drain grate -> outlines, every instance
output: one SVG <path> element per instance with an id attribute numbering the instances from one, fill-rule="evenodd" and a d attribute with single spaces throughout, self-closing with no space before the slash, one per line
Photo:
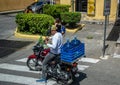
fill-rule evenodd
<path id="1" fill-rule="evenodd" d="M 18 50 L 32 43 L 33 42 L 27 41 L 20 41 L 6 40 L 2 39 L 1 41 L 0 39 L 0 58 L 2 58 L 13 53 Z"/>

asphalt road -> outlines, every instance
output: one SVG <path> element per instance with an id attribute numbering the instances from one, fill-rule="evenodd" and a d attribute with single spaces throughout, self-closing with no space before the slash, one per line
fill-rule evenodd
<path id="1" fill-rule="evenodd" d="M 85 24 L 87 25 L 80 31 L 75 34 L 81 41 L 85 43 L 85 46 L 86 58 L 84 58 L 80 59 L 79 63 L 80 77 L 76 79 L 77 80 L 70 85 L 120 85 L 120 80 L 119 82 L 120 77 L 120 73 L 119 75 L 120 69 L 120 62 L 119 64 L 120 59 L 118 58 L 113 58 L 112 55 L 106 60 L 101 60 L 99 57 L 101 56 L 102 52 L 101 53 L 103 41 L 103 29 L 104 25 L 89 24 Z M 32 54 L 32 50 L 31 50 L 34 43 L 31 44 L 21 49 L 20 49 L 4 58 L 0 58 L 0 85 L 45 85 L 45 83 L 36 83 L 36 79 L 40 79 L 39 78 L 41 74 L 40 72 L 34 72 L 29 70 L 26 65 L 26 60 L 28 55 Z M 25 39 L 19 39 L 14 37 L 14 31 L 16 26 L 15 19 L 15 14 L 9 14 L 7 15 L 0 15 L 0 39 L 15 40 L 21 40 L 23 41 Z M 48 81 L 47 85 L 59 85 L 53 80 L 48 80 Z M 67 33 L 66 37 L 65 35 L 65 41 L 66 39 L 67 38 L 72 39 L 74 35 L 70 34 L 72 33 Z M 111 30 L 113 26 L 111 25 L 109 25 L 107 31 L 107 36 Z M 89 39 L 86 37 L 91 36 L 93 37 L 93 39 Z"/>
<path id="2" fill-rule="evenodd" d="M 12 36 L 13 36 L 16 25 L 15 20 L 15 15 L 17 14 L 7 14 L 5 15 L 0 15 L 0 39 L 7 39 L 11 37 Z"/>

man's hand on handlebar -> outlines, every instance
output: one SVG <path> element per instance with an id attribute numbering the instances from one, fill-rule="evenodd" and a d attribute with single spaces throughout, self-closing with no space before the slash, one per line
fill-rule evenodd
<path id="1" fill-rule="evenodd" d="M 49 39 L 49 37 L 46 37 L 44 41 L 46 45 L 48 43 Z"/>

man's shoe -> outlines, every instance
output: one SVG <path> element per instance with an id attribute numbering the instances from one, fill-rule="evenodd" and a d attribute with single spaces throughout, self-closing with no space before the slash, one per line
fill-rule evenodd
<path id="1" fill-rule="evenodd" d="M 42 78 L 38 80 L 35 81 L 38 82 L 46 82 L 48 81 L 44 78 Z"/>

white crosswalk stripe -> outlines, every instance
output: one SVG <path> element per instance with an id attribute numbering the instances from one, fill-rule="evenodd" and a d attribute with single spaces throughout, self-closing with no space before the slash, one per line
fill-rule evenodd
<path id="1" fill-rule="evenodd" d="M 18 76 L 20 75 L 15 75 L 13 74 L 15 73 L 11 74 L 0 73 L 0 81 L 8 82 L 21 84 L 34 85 L 45 85 L 45 83 L 37 82 L 35 81 L 38 79 L 40 78 L 36 78 L 21 76 L 22 75 Z M 42 72 L 36 71 L 30 71 L 28 67 L 27 66 L 19 65 L 5 63 L 1 63 L 3 64 L 0 64 L 0 69 L 8 70 L 13 71 L 24 72 L 33 73 L 37 74 Z M 99 59 L 87 58 L 82 58 L 78 61 L 81 62 L 94 63 L 92 64 L 99 62 L 100 60 Z M 91 66 L 87 65 L 78 65 L 78 69 L 79 71 L 83 71 Z M 19 62 L 26 63 L 27 59 L 28 58 L 23 58 L 21 59 L 16 60 L 14 61 Z M 50 80 L 48 80 L 47 85 L 53 85 L 54 84 L 55 85 L 56 83 L 56 81 Z"/>
<path id="2" fill-rule="evenodd" d="M 85 62 L 92 63 L 96 63 L 100 61 L 100 59 L 88 58 L 82 58 L 78 61 Z M 15 60 L 21 62 L 26 62 L 27 60 L 27 58 L 21 58 L 23 59 Z"/>
<path id="3" fill-rule="evenodd" d="M 26 62 L 27 60 L 27 58 L 24 58 L 20 59 L 16 60 L 16 61 L 21 62 Z"/>
<path id="4" fill-rule="evenodd" d="M 5 69 L 18 71 L 27 72 L 36 73 L 40 73 L 37 71 L 30 71 L 28 67 L 26 66 L 16 65 L 4 63 L 2 64 L 0 64 L 0 68 Z"/>
<path id="5" fill-rule="evenodd" d="M 85 62 L 92 63 L 96 63 L 100 61 L 99 59 L 87 58 L 82 58 L 78 61 Z"/>
<path id="6" fill-rule="evenodd" d="M 10 82 L 15 83 L 23 84 L 32 85 L 44 85 L 44 83 L 41 83 L 35 81 L 39 79 L 38 78 L 34 78 L 21 76 L 12 75 L 0 73 L 0 81 Z M 4 63 L 2 64 L 0 64 L 0 69 L 4 69 L 18 71 L 24 72 L 35 73 L 41 73 L 37 71 L 30 71 L 27 66 L 16 65 Z M 48 80 L 47 85 L 51 85 L 55 83 L 56 83 L 56 82 L 52 80 Z"/>
<path id="7" fill-rule="evenodd" d="M 114 53 L 113 56 L 113 58 L 120 58 L 120 54 L 118 54 Z"/>
<path id="8" fill-rule="evenodd" d="M 78 69 L 79 71 L 83 71 L 90 66 L 84 65 L 78 65 Z"/>
<path id="9" fill-rule="evenodd" d="M 21 76 L 12 75 L 0 73 L 0 81 L 10 82 L 15 83 L 21 84 L 34 85 L 44 85 L 44 82 L 37 82 L 35 81 L 39 79 L 35 78 Z M 49 80 L 48 79 L 47 85 L 52 85 L 56 83 L 55 81 Z"/>

